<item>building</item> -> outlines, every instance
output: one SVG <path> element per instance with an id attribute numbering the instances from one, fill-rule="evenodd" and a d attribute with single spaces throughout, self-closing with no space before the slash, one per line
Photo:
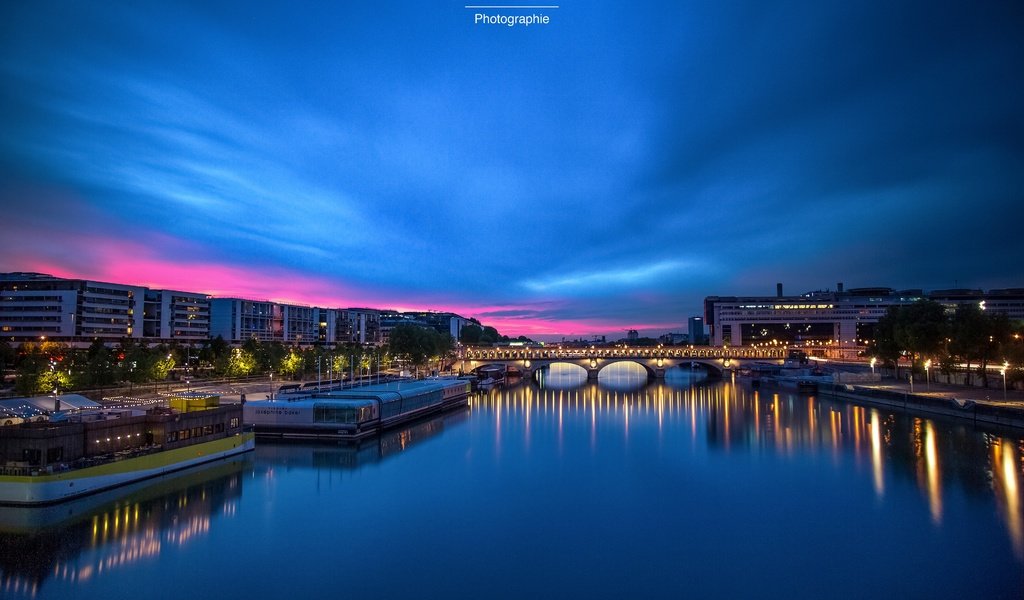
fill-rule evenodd
<path id="1" fill-rule="evenodd" d="M 892 306 L 912 304 L 922 299 L 929 299 L 944 305 L 951 312 L 959 305 L 975 303 L 990 311 L 1004 313 L 1012 319 L 1024 319 L 1024 289 L 982 290 L 938 290 L 927 294 L 920 290 L 898 290 L 882 287 L 870 287 L 845 290 L 840 282 L 836 291 L 816 291 L 794 296 L 783 295 L 780 283 L 775 296 L 722 297 L 714 296 L 705 297 L 705 318 L 710 330 L 710 343 L 715 346 L 768 345 L 797 345 L 820 350 L 820 354 L 830 356 L 856 356 L 874 339 L 874 327 Z"/>
<path id="2" fill-rule="evenodd" d="M 688 334 L 682 333 L 669 332 L 658 337 L 659 344 L 660 343 L 667 346 L 678 345 L 684 345 L 689 344 L 690 338 Z"/>
<path id="3" fill-rule="evenodd" d="M 688 319 L 688 331 L 690 344 L 695 345 L 703 345 L 707 344 L 707 336 L 705 330 L 703 317 L 693 316 Z"/>
<path id="4" fill-rule="evenodd" d="M 144 294 L 142 338 L 193 342 L 208 339 L 210 334 L 210 298 L 203 294 L 166 290 L 153 290 L 145 289 Z"/>
<path id="5" fill-rule="evenodd" d="M 335 310 L 335 333 L 333 343 L 377 344 L 381 343 L 381 329 L 380 325 L 381 311 L 368 308 L 347 308 Z"/>
<path id="6" fill-rule="evenodd" d="M 0 339 L 13 343 L 47 340 L 85 347 L 97 339 L 114 344 L 127 337 L 149 343 L 180 342 L 193 343 L 219 336 L 230 343 L 241 343 L 250 339 L 288 344 L 379 344 L 385 341 L 388 331 L 399 323 L 413 323 L 448 334 L 458 340 L 468 320 L 452 312 L 418 312 L 402 313 L 366 308 L 325 308 L 241 298 L 212 298 L 206 294 L 56 277 L 34 272 L 0 273 Z"/>
<path id="7" fill-rule="evenodd" d="M 262 342 L 284 341 L 284 313 L 282 305 L 268 301 L 233 298 L 213 298 L 211 302 L 210 337 L 220 337 L 229 342 L 242 342 L 249 339 L 255 339 Z"/>
<path id="8" fill-rule="evenodd" d="M 142 338 L 144 333 L 144 305 L 146 288 L 78 279 L 64 279 L 45 274 L 16 272 L 0 274 L 0 337 L 14 343 L 44 339 L 69 343 L 82 342 L 90 343 L 95 339 L 115 341 L 124 338 Z"/>

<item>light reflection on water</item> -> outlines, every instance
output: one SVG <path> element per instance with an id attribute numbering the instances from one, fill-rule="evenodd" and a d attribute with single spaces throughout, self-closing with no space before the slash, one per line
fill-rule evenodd
<path id="1" fill-rule="evenodd" d="M 545 435 L 545 428 L 532 432 L 530 425 L 556 417 L 554 426 L 560 446 L 565 440 L 565 411 L 585 415 L 591 447 L 597 442 L 600 421 L 619 420 L 626 440 L 632 428 L 647 428 L 652 422 L 660 435 L 667 426 L 680 430 L 687 424 L 693 442 L 702 437 L 710 448 L 728 453 L 740 448 L 746 454 L 770 453 L 780 456 L 814 456 L 827 452 L 836 457 L 845 450 L 859 464 L 870 463 L 872 485 L 877 498 L 884 498 L 887 478 L 902 477 L 902 473 L 887 473 L 887 469 L 909 468 L 927 502 L 928 514 L 935 525 L 942 525 L 945 488 L 966 471 L 971 480 L 953 482 L 962 485 L 973 485 L 978 478 L 991 478 L 990 488 L 1018 561 L 1024 564 L 1024 518 L 1018 482 L 1024 472 L 1024 439 L 977 431 L 964 422 L 947 422 L 940 425 L 930 419 L 889 413 L 884 409 L 791 394 L 747 389 L 727 381 L 706 386 L 705 376 L 685 389 L 659 384 L 624 393 L 633 386 L 634 373 L 616 385 L 590 381 L 568 370 L 555 378 L 556 384 L 571 383 L 568 387 L 547 386 L 548 380 L 542 378 L 539 386 L 524 385 L 475 398 L 473 411 L 494 417 L 497 431 L 502 429 L 501 419 L 526 422 L 526 445 L 532 435 Z"/>
<path id="2" fill-rule="evenodd" d="M 261 443 L 242 471 L 216 472 L 92 506 L 75 507 L 75 519 L 21 516 L 22 532 L 1 533 L 0 596 L 102 598 L 124 589 L 178 589 L 184 571 L 191 586 L 218 598 L 258 598 L 285 595 L 325 596 L 342 589 L 351 597 L 441 596 L 460 597 L 584 596 L 623 597 L 638 595 L 876 597 L 897 595 L 963 597 L 1020 595 L 1024 590 L 1024 529 L 1020 485 L 1024 444 L 1017 433 L 975 429 L 965 421 L 939 421 L 814 397 L 681 376 L 651 385 L 589 380 L 557 373 L 474 396 L 469 407 L 397 430 L 363 445 Z M 232 556 L 229 578 L 213 556 Z"/>
<path id="3" fill-rule="evenodd" d="M 135 564 L 145 561 L 155 561 L 169 548 L 186 546 L 209 533 L 214 518 L 232 518 L 241 494 L 242 472 L 251 456 L 237 456 L 214 464 L 188 470 L 178 474 L 61 504 L 42 508 L 0 507 L 0 597 L 38 597 L 47 579 L 53 579 L 49 586 L 65 584 L 73 588 L 99 578 L 117 578 Z"/>

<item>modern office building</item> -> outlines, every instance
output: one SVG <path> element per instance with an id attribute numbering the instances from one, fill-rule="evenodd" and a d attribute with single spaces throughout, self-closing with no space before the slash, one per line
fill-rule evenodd
<path id="1" fill-rule="evenodd" d="M 210 298 L 203 294 L 166 290 L 154 290 L 146 289 L 144 293 L 143 324 L 142 337 L 148 339 L 172 340 L 193 342 L 208 339 L 210 334 Z"/>
<path id="2" fill-rule="evenodd" d="M 380 323 L 381 311 L 376 309 L 362 308 L 335 309 L 335 332 L 334 343 L 380 344 L 381 340 Z"/>
<path id="3" fill-rule="evenodd" d="M 254 339 L 263 342 L 284 341 L 284 314 L 283 305 L 271 301 L 234 298 L 213 298 L 211 302 L 210 337 L 220 337 L 231 343 Z"/>
<path id="4" fill-rule="evenodd" d="M 435 329 L 458 339 L 467 320 L 457 314 L 442 312 L 417 312 L 403 313 L 367 308 L 325 308 L 241 298 L 212 298 L 206 294 L 56 277 L 32 272 L 0 273 L 0 338 L 10 343 L 47 339 L 85 347 L 97 338 L 113 344 L 126 337 L 150 343 L 179 342 L 193 343 L 220 336 L 229 343 L 240 344 L 249 339 L 288 344 L 380 344 L 394 325 L 408 322 Z"/>
<path id="5" fill-rule="evenodd" d="M 705 330 L 703 317 L 693 316 L 688 319 L 688 328 L 689 340 L 691 345 L 703 345 L 707 344 L 707 336 Z"/>
<path id="6" fill-rule="evenodd" d="M 144 333 L 144 305 L 146 288 L 78 279 L 64 279 L 45 274 L 17 272 L 0 274 L 0 338 L 14 343 L 44 339 L 72 343 L 97 339 L 116 340 L 123 338 L 142 338 Z"/>
<path id="7" fill-rule="evenodd" d="M 705 299 L 705 318 L 710 330 L 711 345 L 798 345 L 821 350 L 824 355 L 835 356 L 855 355 L 863 350 L 874 337 L 874 327 L 891 306 L 911 304 L 925 298 L 938 302 L 952 312 L 958 305 L 975 303 L 989 311 L 1003 313 L 1012 319 L 1024 319 L 1024 289 L 980 290 L 938 290 L 926 294 L 920 289 L 898 291 L 891 288 L 879 287 L 844 289 L 840 282 L 835 291 L 816 291 L 794 296 L 783 295 L 780 283 L 775 296 L 710 296 Z"/>

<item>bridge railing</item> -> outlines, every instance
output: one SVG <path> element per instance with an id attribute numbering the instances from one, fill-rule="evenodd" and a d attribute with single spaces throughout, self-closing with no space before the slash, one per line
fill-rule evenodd
<path id="1" fill-rule="evenodd" d="M 665 347 L 661 348 L 612 348 L 548 349 L 544 348 L 530 349 L 516 349 L 470 348 L 464 349 L 461 358 L 468 360 L 573 360 L 602 358 L 617 359 L 633 358 L 638 359 L 670 359 L 674 358 L 689 359 L 728 359 L 732 358 L 761 359 L 781 359 L 786 357 L 788 351 L 784 348 L 726 347 Z"/>

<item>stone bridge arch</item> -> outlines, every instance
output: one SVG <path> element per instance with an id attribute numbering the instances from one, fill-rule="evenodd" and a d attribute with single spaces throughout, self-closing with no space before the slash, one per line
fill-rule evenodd
<path id="1" fill-rule="evenodd" d="M 609 365 L 621 362 L 633 362 L 642 366 L 647 372 L 649 377 L 659 378 L 664 377 L 666 371 L 675 367 L 688 368 L 690 364 L 699 365 L 714 376 L 721 376 L 726 372 L 746 365 L 765 362 L 781 364 L 788 351 L 784 348 L 713 347 L 622 348 L 587 348 L 467 348 L 460 357 L 464 372 L 471 372 L 489 364 L 502 364 L 523 372 L 524 376 L 533 377 L 536 370 L 555 363 L 573 364 L 585 368 L 590 379 L 596 379 L 601 370 Z"/>

